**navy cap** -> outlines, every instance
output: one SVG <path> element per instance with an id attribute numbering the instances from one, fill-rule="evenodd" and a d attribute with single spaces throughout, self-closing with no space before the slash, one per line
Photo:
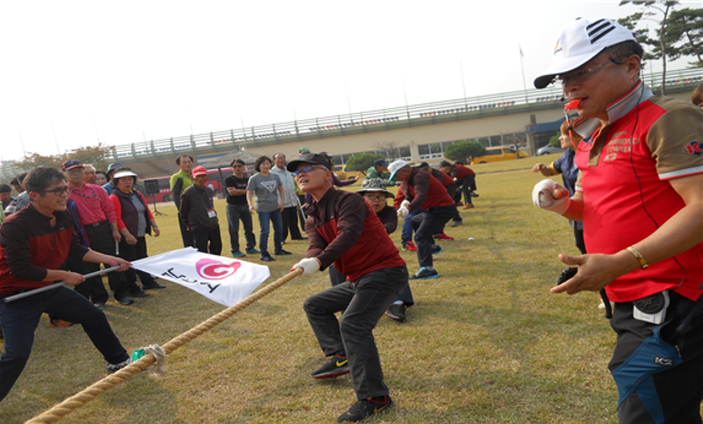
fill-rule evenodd
<path id="1" fill-rule="evenodd" d="M 62 167 L 64 171 L 68 171 L 75 168 L 84 168 L 83 164 L 79 161 L 75 160 L 68 160 L 64 162 L 63 161 Z"/>
<path id="2" fill-rule="evenodd" d="M 382 166 L 387 167 L 388 165 L 385 159 L 376 159 L 374 162 L 374 166 Z"/>

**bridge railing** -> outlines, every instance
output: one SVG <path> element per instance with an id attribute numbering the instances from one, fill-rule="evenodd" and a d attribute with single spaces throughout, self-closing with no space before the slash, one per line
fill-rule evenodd
<path id="1" fill-rule="evenodd" d="M 281 140 L 288 141 L 302 135 L 306 136 L 331 130 L 342 131 L 359 127 L 381 124 L 391 127 L 402 126 L 402 121 L 468 112 L 480 112 L 484 110 L 559 101 L 562 96 L 561 86 L 554 85 L 542 90 L 534 89 L 471 97 L 346 114 L 235 129 L 120 145 L 114 147 L 113 152 L 115 159 L 131 157 L 142 157 L 146 155 L 156 155 L 190 152 L 228 146 L 235 148 L 245 144 L 250 145 L 265 140 Z M 667 90 L 703 82 L 703 68 L 668 71 L 667 77 Z M 657 91 L 661 84 L 661 72 L 643 76 L 648 85 Z"/>

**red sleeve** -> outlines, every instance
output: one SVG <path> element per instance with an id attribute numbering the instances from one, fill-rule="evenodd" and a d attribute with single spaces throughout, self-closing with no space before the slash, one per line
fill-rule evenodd
<path id="1" fill-rule="evenodd" d="M 101 207 L 106 217 L 110 223 L 116 222 L 117 218 L 113 204 L 108 197 L 106 191 L 99 186 L 93 184 L 92 188 L 95 189 L 97 188 L 96 192 L 101 201 Z"/>
<path id="2" fill-rule="evenodd" d="M 113 206 L 113 212 L 116 216 L 116 219 L 118 230 L 120 230 L 126 227 L 122 219 L 122 209 L 121 204 L 119 198 L 113 194 L 108 197 Z"/>

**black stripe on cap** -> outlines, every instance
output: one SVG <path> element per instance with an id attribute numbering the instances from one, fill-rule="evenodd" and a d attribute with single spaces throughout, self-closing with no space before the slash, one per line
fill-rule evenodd
<path id="1" fill-rule="evenodd" d="M 590 39 L 590 43 L 593 44 L 597 42 L 601 38 L 606 35 L 610 32 L 614 30 L 615 28 L 611 21 L 605 19 L 601 19 L 594 22 L 585 28 L 589 31 L 588 35 Z"/>

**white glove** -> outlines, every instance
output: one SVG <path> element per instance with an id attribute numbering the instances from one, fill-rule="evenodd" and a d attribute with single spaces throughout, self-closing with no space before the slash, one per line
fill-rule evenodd
<path id="1" fill-rule="evenodd" d="M 401 207 L 405 207 L 409 206 L 410 203 L 411 202 L 406 199 L 401 202 Z"/>
<path id="2" fill-rule="evenodd" d="M 405 218 L 407 217 L 409 213 L 409 209 L 405 206 L 401 206 L 397 211 L 397 215 L 403 218 Z"/>
<path id="3" fill-rule="evenodd" d="M 567 211 L 571 203 L 571 199 L 567 196 L 556 200 L 553 196 L 554 189 L 560 188 L 565 190 L 565 188 L 550 179 L 544 179 L 535 185 L 533 189 L 532 196 L 533 204 L 538 207 L 562 215 Z"/>
<path id="4" fill-rule="evenodd" d="M 304 258 L 293 266 L 290 271 L 294 271 L 297 268 L 303 269 L 302 276 L 310 276 L 320 270 L 320 264 L 316 258 Z"/>

